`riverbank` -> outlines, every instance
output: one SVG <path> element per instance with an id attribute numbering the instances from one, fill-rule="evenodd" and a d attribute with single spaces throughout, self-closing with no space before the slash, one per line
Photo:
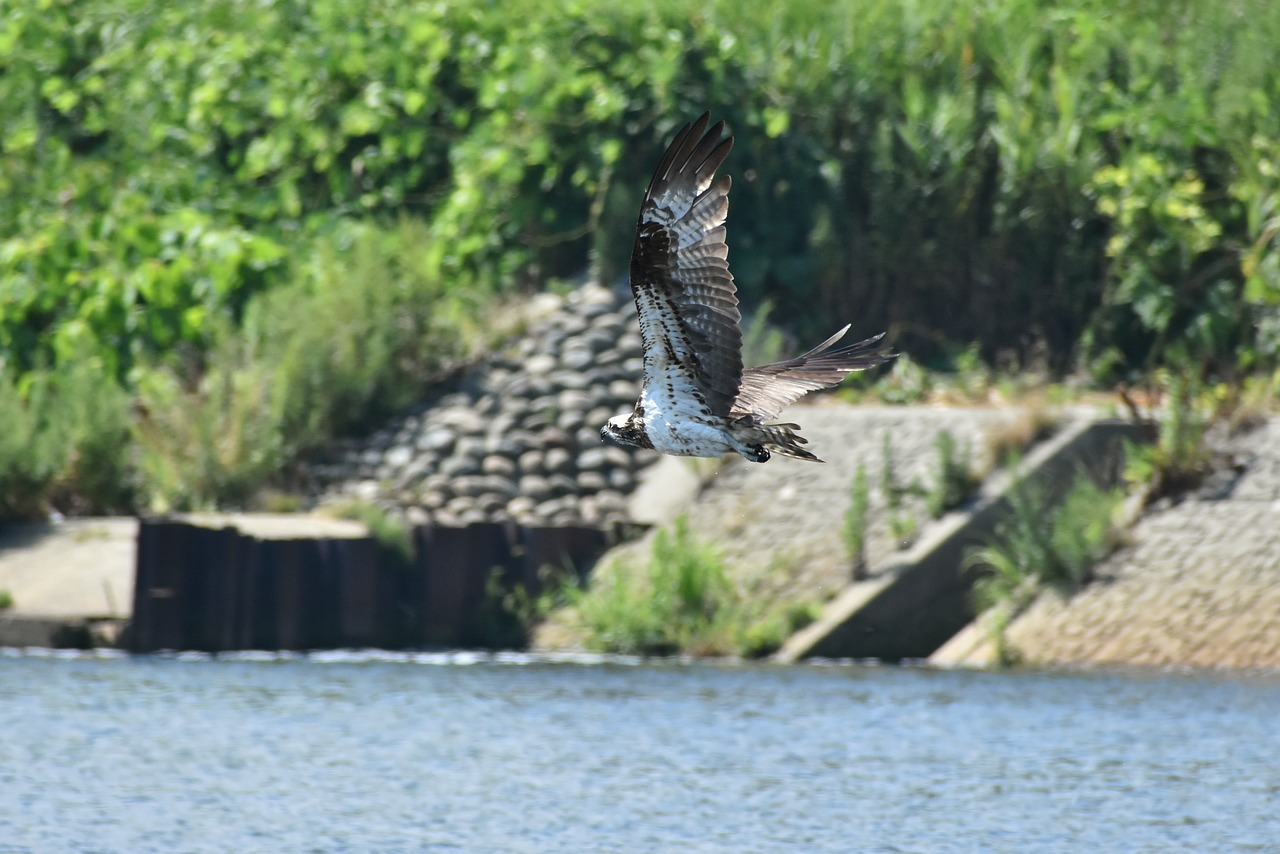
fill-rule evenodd
<path id="1" fill-rule="evenodd" d="M 1038 598 L 1006 629 L 1006 641 L 1019 661 L 1031 666 L 1139 666 L 1280 669 L 1280 418 L 1273 417 L 1234 437 L 1220 433 L 1210 441 L 1225 465 L 1198 490 L 1177 503 L 1166 502 L 1143 515 L 1128 533 L 1126 545 L 1096 568 L 1095 581 L 1068 598 L 1049 591 Z M 934 664 L 987 666 L 995 657 L 986 629 L 976 623 L 932 657 Z"/>
<path id="2" fill-rule="evenodd" d="M 1007 638 L 1024 663 L 1038 667 L 1110 665 L 1227 668 L 1280 668 L 1280 418 L 1271 418 L 1247 432 L 1213 439 L 1226 467 L 1196 494 L 1149 509 L 1129 532 L 1127 544 L 1097 569 L 1096 581 L 1069 598 L 1045 593 L 1008 628 Z M 1004 408 L 860 407 L 830 405 L 797 408 L 795 416 L 831 463 L 753 466 L 735 462 L 699 474 L 683 460 L 664 461 L 631 497 L 652 522 L 684 510 L 701 536 L 722 530 L 730 562 L 754 579 L 749 586 L 755 596 L 811 598 L 837 594 L 849 582 L 853 567 L 839 537 L 839 522 L 849 502 L 849 483 L 858 465 L 877 472 L 886 433 L 899 450 L 898 478 L 927 481 L 931 465 L 927 449 L 944 428 L 979 448 L 985 436 L 1025 419 L 1026 413 Z M 136 519 L 80 519 L 7 528 L 0 536 L 0 585 L 15 601 L 0 622 L 0 644 L 44 645 L 29 632 L 40 621 L 46 638 L 54 639 L 58 628 L 128 618 L 132 604 Z M 941 666 L 986 666 L 993 657 L 984 629 L 975 623 L 930 659 Z M 874 498 L 868 539 L 869 575 L 895 554 L 893 511 Z M 537 635 L 544 649 L 572 645 L 572 638 L 555 635 L 554 627 Z M 645 552 L 643 543 L 629 547 L 637 560 Z M 669 503 L 680 492 L 687 504 Z M 21 624 L 22 632 L 2 627 Z"/>

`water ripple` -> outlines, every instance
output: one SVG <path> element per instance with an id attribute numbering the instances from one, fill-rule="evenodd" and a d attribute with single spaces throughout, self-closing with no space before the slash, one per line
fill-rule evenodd
<path id="1" fill-rule="evenodd" d="M 0 652 L 0 852 L 677 850 L 684 851 L 891 851 L 1268 850 L 1279 823 L 1280 682 L 1272 678 L 1135 674 L 1001 674 L 835 665 L 783 667 L 501 653 L 343 651 L 308 654 L 168 655 L 139 657 L 31 650 Z"/>

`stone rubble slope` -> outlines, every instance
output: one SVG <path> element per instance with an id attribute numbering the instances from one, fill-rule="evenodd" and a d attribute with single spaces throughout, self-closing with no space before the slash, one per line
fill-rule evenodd
<path id="1" fill-rule="evenodd" d="M 656 458 L 654 452 L 603 444 L 599 429 L 609 417 L 631 410 L 638 392 L 642 368 L 639 326 L 629 294 L 589 284 L 561 298 L 558 306 L 520 337 L 416 408 L 367 438 L 338 445 L 328 458 L 314 462 L 308 471 L 321 487 L 322 504 L 357 500 L 402 513 L 412 522 L 454 526 L 480 522 L 513 522 L 524 525 L 587 525 L 607 527 L 627 520 L 627 500 L 640 472 Z"/>

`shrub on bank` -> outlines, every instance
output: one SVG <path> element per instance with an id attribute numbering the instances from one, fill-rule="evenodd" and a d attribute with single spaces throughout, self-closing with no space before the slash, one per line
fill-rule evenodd
<path id="1" fill-rule="evenodd" d="M 698 540 L 688 529 L 687 519 L 681 515 L 669 529 L 659 530 L 653 538 L 649 559 L 642 565 L 615 566 L 602 578 L 598 571 L 589 589 L 568 588 L 567 594 L 581 625 L 584 644 L 597 651 L 626 654 L 655 655 L 681 654 L 759 657 L 773 652 L 796 630 L 814 619 L 814 609 L 797 603 L 764 609 L 736 588 L 718 552 L 709 544 Z"/>

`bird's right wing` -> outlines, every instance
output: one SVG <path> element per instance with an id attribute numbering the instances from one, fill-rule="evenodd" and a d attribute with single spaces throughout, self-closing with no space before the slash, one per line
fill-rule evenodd
<path id="1" fill-rule="evenodd" d="M 695 407 L 701 400 L 713 415 L 727 415 L 738 393 L 742 373 L 740 317 L 735 285 L 728 267 L 724 223 L 727 216 L 730 180 L 726 175 L 713 183 L 714 174 L 731 149 L 733 138 L 722 139 L 723 121 L 708 129 L 709 114 L 704 114 L 695 122 L 682 128 L 665 153 L 651 180 L 640 214 L 630 268 L 630 281 L 639 316 L 644 350 L 645 380 L 651 391 Z"/>

